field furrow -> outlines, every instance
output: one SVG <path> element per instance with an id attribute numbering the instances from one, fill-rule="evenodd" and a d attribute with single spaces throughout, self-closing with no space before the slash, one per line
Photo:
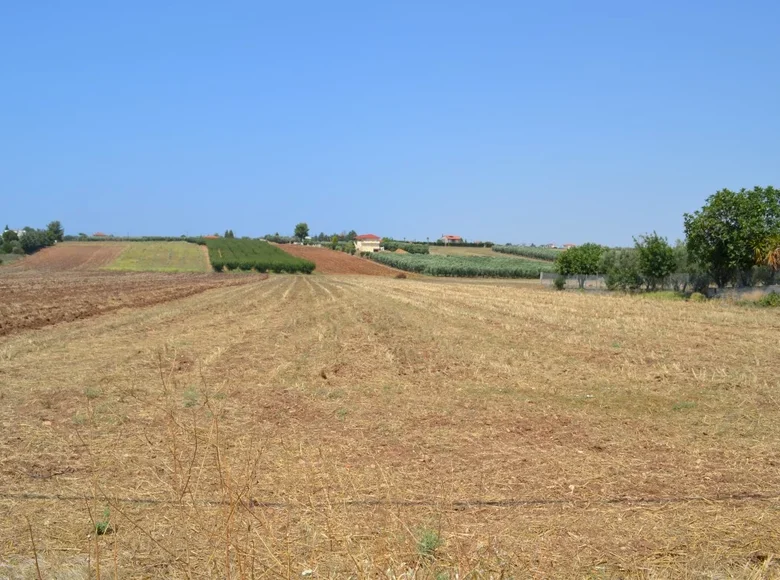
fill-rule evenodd
<path id="1" fill-rule="evenodd" d="M 112 567 L 114 546 L 119 570 L 173 578 L 225 575 L 226 566 L 286 577 L 314 568 L 320 577 L 375 577 L 417 568 L 422 578 L 446 569 L 461 574 L 582 577 L 589 574 L 673 577 L 754 570 L 754 555 L 780 552 L 778 524 L 769 516 L 777 506 L 780 483 L 774 352 L 757 346 L 770 343 L 780 330 L 780 317 L 727 305 L 666 302 L 554 292 L 523 286 L 357 277 L 283 275 L 217 288 L 167 303 L 110 312 L 96 318 L 0 337 L 0 515 L 10 524 L 0 529 L 0 544 L 7 556 L 29 554 L 27 517 L 46 566 L 83 566 L 99 557 Z M 90 538 L 91 519 L 107 508 L 116 533 Z M 434 532 L 443 540 L 433 559 L 419 557 L 419 537 Z M 716 340 L 726 322 L 733 328 L 728 341 Z"/>

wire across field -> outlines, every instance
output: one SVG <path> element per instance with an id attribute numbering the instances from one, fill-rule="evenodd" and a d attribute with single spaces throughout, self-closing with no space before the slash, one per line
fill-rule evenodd
<path id="1" fill-rule="evenodd" d="M 780 314 L 721 303 L 676 302 L 551 291 L 505 281 L 322 276 L 208 276 L 212 279 L 249 281 L 145 308 L 124 308 L 101 316 L 0 337 L 0 547 L 0 577 L 12 561 L 11 577 L 35 577 L 34 540 L 43 577 L 96 577 L 97 565 L 109 576 L 164 578 L 213 577 L 411 578 L 468 577 L 770 578 L 780 572 L 771 555 L 779 552 L 780 424 L 774 343 L 780 330 Z M 96 523 L 105 522 L 110 533 L 95 535 Z M 41 284 L 61 285 L 29 279 L 30 294 Z M 137 275 L 101 273 L 128 280 Z"/>
<path id="2" fill-rule="evenodd" d="M 109 270 L 147 272 L 209 272 L 208 258 L 200 246 L 195 243 L 182 242 L 129 242 L 116 259 L 103 268 Z"/>
<path id="3" fill-rule="evenodd" d="M 262 240 L 221 238 L 223 239 L 206 240 L 211 266 L 215 271 L 236 270 L 267 272 L 310 273 L 314 270 L 315 264 L 311 261 L 296 257 L 285 252 L 277 246 Z"/>
<path id="4" fill-rule="evenodd" d="M 460 277 L 528 278 L 538 278 L 541 272 L 551 272 L 554 268 L 551 263 L 514 258 L 466 255 L 457 256 L 439 255 L 400 254 L 387 252 L 369 254 L 371 259 L 388 266 L 402 270 L 435 276 Z"/>

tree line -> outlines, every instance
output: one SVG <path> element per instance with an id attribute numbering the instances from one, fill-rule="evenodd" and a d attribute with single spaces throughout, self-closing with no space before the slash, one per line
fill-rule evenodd
<path id="1" fill-rule="evenodd" d="M 770 186 L 734 191 L 723 189 L 710 196 L 700 210 L 684 214 L 685 241 L 678 241 L 674 247 L 655 232 L 635 238 L 634 248 L 610 249 L 591 242 L 562 252 L 556 260 L 557 271 L 562 276 L 576 276 L 582 288 L 587 275 L 604 275 L 609 289 L 635 290 L 641 288 L 652 291 L 669 285 L 678 290 L 690 289 L 704 293 L 712 282 L 720 288 L 730 285 L 747 286 L 775 283 L 780 265 L 780 190 Z"/>
<path id="2" fill-rule="evenodd" d="M 41 249 L 62 241 L 64 237 L 64 229 L 59 221 L 52 221 L 47 225 L 46 229 L 35 229 L 28 226 L 23 228 L 20 233 L 11 229 L 6 225 L 2 234 L 2 244 L 0 244 L 0 253 L 9 254 L 31 254 Z"/>

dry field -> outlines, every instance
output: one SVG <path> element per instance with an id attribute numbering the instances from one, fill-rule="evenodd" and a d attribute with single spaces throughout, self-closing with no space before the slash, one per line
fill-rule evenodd
<path id="1" fill-rule="evenodd" d="M 0 337 L 0 576 L 36 578 L 36 558 L 43 578 L 131 577 L 146 578 L 466 578 L 534 577 L 749 578 L 777 577 L 775 557 L 780 551 L 780 411 L 777 390 L 779 314 L 733 306 L 561 293 L 515 285 L 444 283 L 376 277 L 276 276 L 145 307 Z"/>
<path id="2" fill-rule="evenodd" d="M 76 269 L 72 271 L 59 270 L 55 265 L 54 270 L 33 272 L 28 270 L 0 272 L 0 336 L 26 329 L 35 329 L 95 316 L 124 308 L 148 306 L 190 296 L 210 289 L 247 283 L 252 279 L 246 276 L 234 277 L 217 275 L 134 273 L 114 273 Z"/>
<path id="3" fill-rule="evenodd" d="M 116 242 L 65 242 L 51 247 L 45 248 L 13 264 L 12 267 L 26 270 L 43 271 L 65 271 L 76 270 L 93 271 L 109 265 L 124 251 L 130 247 L 132 243 Z"/>
<path id="4" fill-rule="evenodd" d="M 393 277 L 398 275 L 400 271 L 365 259 L 327 248 L 287 244 L 278 246 L 283 250 L 294 256 L 309 260 L 315 263 L 317 273 L 326 274 L 355 274 L 375 276 L 388 276 Z"/>

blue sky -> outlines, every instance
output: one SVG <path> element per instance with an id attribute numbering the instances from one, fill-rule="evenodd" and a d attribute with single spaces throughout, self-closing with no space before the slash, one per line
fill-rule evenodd
<path id="1" fill-rule="evenodd" d="M 233 229 L 237 236 L 292 232 L 295 223 L 306 220 L 314 233 L 347 230 L 422 239 L 446 233 L 501 242 L 630 244 L 632 236 L 654 230 L 673 239 L 682 235 L 682 213 L 698 208 L 717 189 L 780 184 L 780 49 L 779 2 L 553 2 L 334 2 L 5 2 L 0 5 L 0 224 L 40 226 L 59 218 L 69 233 L 103 231 L 119 235 L 196 234 Z"/>

